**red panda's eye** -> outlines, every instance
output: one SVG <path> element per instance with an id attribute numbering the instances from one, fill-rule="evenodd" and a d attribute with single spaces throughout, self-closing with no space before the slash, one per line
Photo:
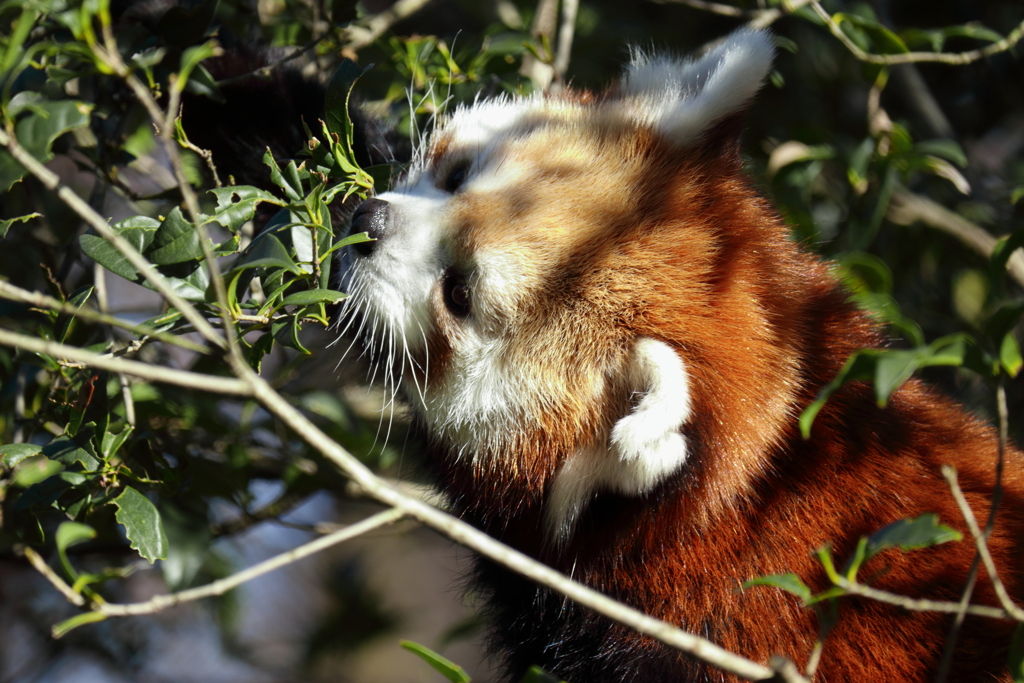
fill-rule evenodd
<path id="1" fill-rule="evenodd" d="M 444 190 L 450 193 L 457 191 L 464 183 L 468 174 L 469 164 L 460 164 L 452 169 L 448 174 L 444 182 Z"/>
<path id="2" fill-rule="evenodd" d="M 453 269 L 449 269 L 444 276 L 442 284 L 443 297 L 445 305 L 452 314 L 458 317 L 465 317 L 470 313 L 471 305 L 470 287 L 463 276 Z"/>

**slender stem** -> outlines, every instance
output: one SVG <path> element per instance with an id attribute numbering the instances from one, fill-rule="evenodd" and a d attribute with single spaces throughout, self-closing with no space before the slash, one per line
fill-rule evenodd
<path id="1" fill-rule="evenodd" d="M 890 65 L 925 62 L 933 62 L 954 65 L 965 65 L 1013 48 L 1024 36 L 1024 20 L 1003 39 L 980 49 L 956 53 L 930 52 L 911 52 L 887 55 L 868 53 L 855 44 L 843 31 L 838 22 L 816 1 L 811 1 L 810 5 L 818 16 L 824 21 L 833 35 L 859 60 L 874 64 Z"/>
<path id="2" fill-rule="evenodd" d="M 167 595 L 158 595 L 144 602 L 124 604 L 100 603 L 93 605 L 93 610 L 108 616 L 129 616 L 151 614 L 172 606 L 205 598 L 222 595 L 244 583 L 282 567 L 296 562 L 328 548 L 399 520 L 405 515 L 401 508 L 392 508 L 376 514 L 357 523 L 270 558 L 251 567 L 209 584 Z"/>
<path id="3" fill-rule="evenodd" d="M 982 530 L 959 485 L 955 468 L 947 465 L 942 467 L 942 472 L 949 486 L 974 540 L 979 554 L 989 576 L 1001 606 L 1012 618 L 1018 621 L 1024 621 L 1024 611 L 1014 603 L 999 576 L 987 544 L 991 529 Z"/>
<path id="4" fill-rule="evenodd" d="M 841 576 L 837 576 L 835 583 L 850 594 L 868 598 L 880 602 L 897 606 L 910 611 L 935 612 L 957 614 L 962 608 L 961 603 L 921 599 L 917 599 L 891 593 L 858 583 L 849 581 Z M 966 612 L 972 615 L 998 619 L 1006 619 L 1011 618 L 1007 611 L 1000 608 L 978 605 L 968 605 Z"/>
<path id="5" fill-rule="evenodd" d="M 233 378 L 215 376 L 168 368 L 130 360 L 97 354 L 78 348 L 0 329 L 0 345 L 8 346 L 72 361 L 118 373 L 122 373 L 147 380 L 215 393 L 246 396 L 252 394 L 251 387 L 245 381 Z"/>
<path id="6" fill-rule="evenodd" d="M 49 567 L 39 554 L 29 547 L 25 547 L 20 549 L 33 567 L 73 604 L 80 606 L 85 606 L 85 601 L 82 595 L 74 591 L 53 569 Z"/>
<path id="7" fill-rule="evenodd" d="M 108 325 L 129 331 L 142 337 L 148 337 L 200 353 L 210 353 L 209 347 L 191 341 L 176 335 L 157 331 L 145 325 L 132 323 L 115 317 L 63 302 L 42 293 L 25 290 L 6 282 L 0 281 L 0 298 L 71 315 L 90 322 Z"/>
<path id="8" fill-rule="evenodd" d="M 561 82 L 564 78 L 570 62 L 576 19 L 578 11 L 579 0 L 562 0 L 561 15 L 561 22 L 559 30 L 557 50 L 553 66 L 555 71 L 555 77 Z"/>

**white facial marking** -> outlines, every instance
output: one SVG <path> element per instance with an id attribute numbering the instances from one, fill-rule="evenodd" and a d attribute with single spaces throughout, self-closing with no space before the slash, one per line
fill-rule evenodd
<path id="1" fill-rule="evenodd" d="M 546 512 L 549 533 L 555 542 L 564 542 L 571 533 L 576 520 L 594 494 L 601 489 L 617 491 L 629 495 L 643 495 L 681 467 L 687 456 L 685 437 L 679 431 L 691 416 L 691 399 L 687 369 L 677 354 L 667 343 L 644 337 L 636 342 L 628 363 L 626 382 L 642 395 L 633 412 L 617 420 L 606 446 L 596 445 L 584 449 L 565 462 L 555 477 Z"/>

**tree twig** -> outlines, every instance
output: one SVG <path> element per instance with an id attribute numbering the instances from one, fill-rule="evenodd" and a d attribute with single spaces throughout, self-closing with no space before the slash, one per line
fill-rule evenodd
<path id="1" fill-rule="evenodd" d="M 369 45 L 381 36 L 397 22 L 409 16 L 423 8 L 431 0 L 399 0 L 394 5 L 362 22 L 363 25 L 352 25 L 348 28 L 349 40 L 344 46 L 344 50 L 356 52 Z"/>
<path id="2" fill-rule="evenodd" d="M 942 469 L 942 473 L 948 484 L 967 525 L 992 584 L 1001 606 L 1013 619 L 1024 622 L 1024 611 L 1014 603 L 999 576 L 987 544 L 987 535 L 979 526 L 975 517 L 958 483 L 956 469 L 946 464 Z"/>
<path id="3" fill-rule="evenodd" d="M 127 616 L 151 614 L 175 605 L 224 594 L 240 585 L 272 571 L 310 556 L 333 546 L 394 522 L 403 517 L 405 512 L 400 508 L 391 508 L 286 552 L 275 556 L 246 569 L 206 585 L 166 595 L 158 595 L 145 602 L 123 604 L 101 603 L 93 606 L 94 610 L 108 616 Z"/>
<path id="4" fill-rule="evenodd" d="M 38 553 L 31 548 L 27 547 L 15 548 L 16 552 L 21 552 L 33 567 L 57 589 L 68 601 L 77 606 L 85 606 L 85 600 L 82 595 L 76 592 L 58 575 L 47 564 Z"/>
<path id="5" fill-rule="evenodd" d="M 917 221 L 951 235 L 976 252 L 986 258 L 990 257 L 998 240 L 984 229 L 932 200 L 902 188 L 896 190 L 891 197 L 887 218 L 894 223 L 901 225 L 909 225 Z M 1020 285 L 1024 288 L 1024 252 L 1017 250 L 1010 257 L 1007 263 L 1007 272 Z"/>
<path id="6" fill-rule="evenodd" d="M 731 17 L 748 19 L 747 27 L 755 29 L 766 28 L 785 16 L 808 4 L 812 0 L 784 0 L 781 7 L 755 10 L 747 10 L 726 4 L 707 0 L 654 0 L 661 4 L 672 3 L 685 5 L 700 10 Z"/>
<path id="7" fill-rule="evenodd" d="M 331 439 L 260 377 L 248 370 L 246 379 L 251 383 L 255 396 L 268 411 L 274 414 L 311 446 L 333 462 L 371 496 L 384 504 L 403 508 L 408 515 L 486 557 L 603 615 L 723 670 L 749 680 L 770 679 L 775 673 L 768 667 L 730 652 L 712 642 L 631 608 L 579 583 L 541 563 L 503 544 L 464 522 L 422 502 L 406 496 L 389 487 L 353 456 Z"/>
<path id="8" fill-rule="evenodd" d="M 345 527 L 286 552 L 274 556 L 251 567 L 205 585 L 170 594 L 158 595 L 146 601 L 134 603 L 113 603 L 97 600 L 90 605 L 91 611 L 109 617 L 134 616 L 152 614 L 177 605 L 205 598 L 223 595 L 235 588 L 260 576 L 320 552 L 328 548 L 394 522 L 405 516 L 400 508 L 392 508 L 371 516 L 357 523 Z M 85 606 L 85 599 L 49 567 L 35 551 L 26 547 L 23 552 L 33 567 L 72 603 L 79 606 Z"/>
<path id="9" fill-rule="evenodd" d="M 559 29 L 557 49 L 553 66 L 555 73 L 555 78 L 559 81 L 563 81 L 570 62 L 576 19 L 578 11 L 579 0 L 561 0 L 561 21 Z"/>
<path id="10" fill-rule="evenodd" d="M 132 323 L 104 313 L 99 313 L 83 307 L 78 307 L 41 293 L 28 291 L 6 282 L 0 281 L 0 298 L 71 315 L 89 322 L 108 325 L 129 331 L 142 337 L 149 337 L 159 341 L 177 345 L 189 350 L 205 354 L 210 352 L 210 348 L 173 334 L 157 331 L 145 325 Z"/>
<path id="11" fill-rule="evenodd" d="M 0 345 L 8 346 L 72 361 L 118 373 L 122 373 L 147 380 L 215 393 L 246 396 L 252 393 L 249 384 L 236 378 L 222 377 L 168 368 L 110 356 L 97 354 L 75 347 L 12 332 L 0 328 Z"/>
<path id="12" fill-rule="evenodd" d="M 849 594 L 867 598 L 880 602 L 900 607 L 910 611 L 933 612 L 956 614 L 963 608 L 959 602 L 952 602 L 913 598 L 884 591 L 856 582 L 851 582 L 840 576 L 835 584 L 842 588 Z M 967 605 L 966 613 L 976 616 L 998 619 L 1007 619 L 1012 618 L 1005 609 L 980 605 Z"/>
<path id="13" fill-rule="evenodd" d="M 814 11 L 826 24 L 833 35 L 859 60 L 874 64 L 891 65 L 926 62 L 933 62 L 952 65 L 965 65 L 1013 48 L 1024 36 L 1024 20 L 1003 39 L 979 49 L 957 53 L 929 52 L 910 52 L 887 55 L 868 53 L 855 44 L 843 31 L 838 22 L 815 0 L 809 3 Z"/>

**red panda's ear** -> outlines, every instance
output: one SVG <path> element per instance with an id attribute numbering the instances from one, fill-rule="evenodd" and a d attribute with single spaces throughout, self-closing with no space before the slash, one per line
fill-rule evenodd
<path id="1" fill-rule="evenodd" d="M 632 410 L 617 420 L 607 441 L 594 444 L 569 457 L 555 476 L 547 506 L 547 522 L 550 539 L 563 543 L 571 534 L 577 518 L 595 493 L 601 490 L 610 490 L 632 496 L 645 494 L 682 467 L 687 457 L 687 443 L 681 431 L 692 415 L 689 377 L 684 362 L 668 343 L 650 338 L 639 338 L 634 344 L 619 380 L 638 399 Z"/>
<path id="2" fill-rule="evenodd" d="M 625 76 L 620 91 L 630 116 L 642 124 L 651 126 L 678 147 L 693 144 L 717 124 L 740 112 L 757 91 L 771 68 L 774 50 L 770 33 L 762 30 L 737 30 L 698 60 L 676 59 L 665 56 L 653 57 L 635 52 L 632 64 Z"/>

